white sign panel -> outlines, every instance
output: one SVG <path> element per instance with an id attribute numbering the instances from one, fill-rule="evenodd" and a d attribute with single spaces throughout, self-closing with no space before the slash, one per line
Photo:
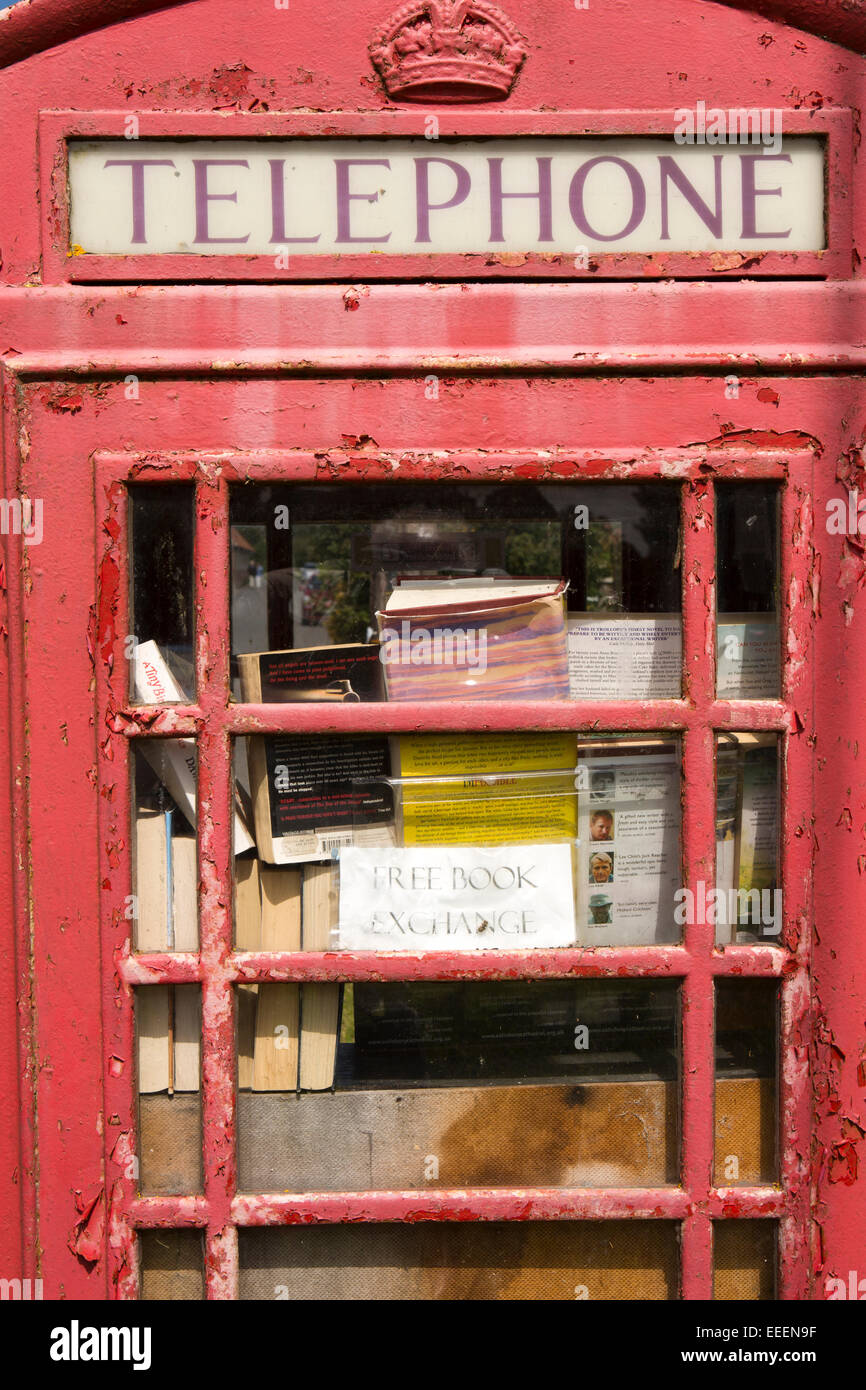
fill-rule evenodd
<path id="1" fill-rule="evenodd" d="M 588 252 L 806 251 L 824 248 L 824 154 L 820 139 L 794 136 L 779 146 L 679 144 L 672 138 L 517 138 L 506 140 L 71 141 L 69 148 L 72 251 L 113 255 L 182 253 L 290 256 L 374 253 L 381 255 L 542 253 L 572 257 L 581 270 Z"/>
<path id="2" fill-rule="evenodd" d="M 572 849 L 568 844 L 531 844 L 482 849 L 473 847 L 344 848 L 340 855 L 339 950 L 430 950 L 524 949 L 528 947 L 566 947 L 575 945 L 575 922 Z"/>

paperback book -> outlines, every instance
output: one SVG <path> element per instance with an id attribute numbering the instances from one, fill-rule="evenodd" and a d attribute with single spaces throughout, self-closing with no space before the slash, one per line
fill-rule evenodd
<path id="1" fill-rule="evenodd" d="M 447 579 L 434 580 L 404 580 L 392 591 L 384 610 L 377 615 L 388 699 L 393 701 L 494 700 L 522 699 L 563 700 L 570 696 L 565 608 L 566 581 L 498 578 Z"/>
<path id="2" fill-rule="evenodd" d="M 393 798 L 386 780 L 390 773 L 388 737 L 300 736 L 287 734 L 249 738 L 248 757 L 257 846 L 261 860 L 274 865 L 327 860 L 342 846 L 356 843 L 393 844 Z M 312 668 L 305 660 L 309 653 L 292 651 L 243 655 L 239 659 L 243 699 L 249 703 L 260 703 L 266 690 L 282 691 L 281 699 L 294 700 L 304 689 L 324 690 L 305 681 Z M 356 683 L 351 692 L 355 699 L 376 699 L 378 648 L 358 646 L 322 650 L 338 653 L 333 660 L 324 660 L 317 677 Z"/>

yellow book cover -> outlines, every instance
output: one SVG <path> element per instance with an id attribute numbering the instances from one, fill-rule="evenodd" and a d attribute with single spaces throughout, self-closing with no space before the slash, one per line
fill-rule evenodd
<path id="1" fill-rule="evenodd" d="M 520 733 L 464 734 L 430 736 L 400 735 L 393 739 L 392 759 L 395 774 L 399 779 L 399 803 L 403 845 L 493 845 L 574 840 L 577 834 L 576 736 L 567 732 Z"/>

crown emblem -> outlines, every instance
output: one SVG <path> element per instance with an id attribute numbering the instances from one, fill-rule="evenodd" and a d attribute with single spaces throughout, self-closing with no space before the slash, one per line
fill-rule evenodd
<path id="1" fill-rule="evenodd" d="M 527 54 L 525 42 L 510 20 L 495 6 L 484 0 L 419 0 L 404 6 L 379 30 L 370 45 L 370 54 L 390 96 L 416 101 L 463 102 L 491 100 L 508 95 L 516 75 Z"/>

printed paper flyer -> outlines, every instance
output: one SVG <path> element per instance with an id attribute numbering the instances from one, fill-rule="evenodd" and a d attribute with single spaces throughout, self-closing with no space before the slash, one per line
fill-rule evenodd
<path id="1" fill-rule="evenodd" d="M 679 940 L 679 931 L 674 922 L 675 894 L 681 880 L 680 829 L 681 816 L 679 759 L 673 751 L 666 753 L 587 757 L 578 766 L 586 769 L 589 791 L 580 793 L 577 885 L 579 941 L 586 945 L 640 945 Z"/>
<path id="2" fill-rule="evenodd" d="M 778 628 L 775 617 L 765 617 L 761 615 L 744 615 L 720 614 L 717 637 L 717 696 L 726 699 L 757 699 L 778 697 L 780 690 L 780 656 Z"/>
<path id="3" fill-rule="evenodd" d="M 674 699 L 680 697 L 682 674 L 682 623 L 679 615 L 636 615 L 614 616 L 607 613 L 571 615 L 568 624 L 570 692 L 572 699 Z"/>

